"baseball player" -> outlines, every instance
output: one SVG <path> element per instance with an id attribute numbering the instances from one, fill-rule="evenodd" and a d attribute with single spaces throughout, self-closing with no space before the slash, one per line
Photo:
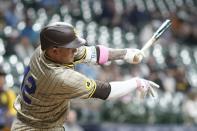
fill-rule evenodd
<path id="1" fill-rule="evenodd" d="M 17 118 L 13 123 L 11 131 L 22 131 L 26 130 L 35 131 L 64 131 L 63 125 L 65 117 L 66 116 L 70 106 L 70 99 L 79 98 L 85 99 L 90 98 L 97 98 L 107 100 L 114 98 L 118 98 L 127 94 L 136 89 L 137 89 L 145 95 L 148 93 L 153 93 L 153 88 L 160 86 L 150 81 L 139 78 L 134 78 L 124 81 L 120 81 L 104 82 L 87 78 L 86 76 L 75 71 L 74 68 L 75 64 L 79 63 L 98 64 L 103 64 L 111 60 L 122 59 L 132 64 L 140 63 L 142 59 L 142 53 L 137 49 L 111 49 L 101 45 L 95 46 L 86 46 L 86 41 L 78 36 L 77 35 L 73 26 L 67 23 L 57 22 L 47 26 L 41 30 L 40 37 L 41 46 L 37 48 L 31 58 L 29 65 L 26 69 L 20 91 L 21 91 L 16 100 L 14 106 L 17 112 Z"/>

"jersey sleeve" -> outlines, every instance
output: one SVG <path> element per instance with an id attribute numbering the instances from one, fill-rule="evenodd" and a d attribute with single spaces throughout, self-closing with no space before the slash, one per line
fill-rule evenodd
<path id="1" fill-rule="evenodd" d="M 77 52 L 74 58 L 74 61 L 77 65 L 79 63 L 83 63 L 85 58 L 86 58 L 87 53 L 86 48 L 87 47 L 83 46 L 79 48 L 78 47 Z"/>
<path id="2" fill-rule="evenodd" d="M 83 75 L 73 70 L 68 69 L 68 70 L 63 73 L 62 72 L 61 79 L 62 82 L 61 87 L 61 93 L 64 93 L 67 99 L 78 98 L 84 98 L 84 99 L 92 97 L 96 89 L 96 82 L 94 80 L 90 79 Z"/>

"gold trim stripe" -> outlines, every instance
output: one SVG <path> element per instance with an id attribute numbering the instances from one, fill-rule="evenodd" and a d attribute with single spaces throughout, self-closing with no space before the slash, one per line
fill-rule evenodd
<path id="1" fill-rule="evenodd" d="M 95 93 L 96 87 L 96 82 L 93 80 L 90 81 L 94 84 L 93 88 L 94 88 L 92 92 L 89 96 L 89 98 L 93 96 L 92 95 Z"/>

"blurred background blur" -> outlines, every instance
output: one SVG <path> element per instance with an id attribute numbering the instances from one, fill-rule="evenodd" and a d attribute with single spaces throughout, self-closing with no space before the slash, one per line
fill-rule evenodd
<path id="1" fill-rule="evenodd" d="M 173 131 L 177 130 L 182 131 L 197 131 L 197 117 L 197 0 L 0 0 L 0 130 L 8 130 L 16 113 L 12 107 L 13 102 L 16 96 L 19 92 L 20 86 L 23 76 L 24 69 L 27 65 L 34 50 L 39 44 L 39 33 L 40 29 L 49 23 L 59 21 L 69 22 L 75 26 L 79 35 L 87 40 L 89 45 L 94 45 L 101 44 L 113 48 L 136 48 L 140 49 L 147 41 L 166 18 L 172 20 L 172 25 L 170 29 L 162 35 L 162 36 L 150 50 L 146 52 L 146 56 L 142 63 L 138 65 L 131 65 L 122 61 L 114 61 L 102 66 L 92 66 L 81 64 L 76 67 L 78 71 L 83 73 L 92 78 L 105 81 L 123 80 L 137 76 L 151 80 L 159 84 L 161 88 L 158 90 L 159 96 L 158 100 L 153 100 L 148 98 L 143 101 L 139 100 L 134 93 L 115 101 L 104 101 L 95 99 L 87 100 L 72 100 L 72 110 L 64 127 L 70 131 L 131 131 L 144 131 L 149 130 L 157 131 L 168 130 Z"/>

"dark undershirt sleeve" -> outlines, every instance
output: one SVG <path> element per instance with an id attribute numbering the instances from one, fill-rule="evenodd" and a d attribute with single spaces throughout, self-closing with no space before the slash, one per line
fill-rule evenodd
<path id="1" fill-rule="evenodd" d="M 93 95 L 92 94 L 92 98 L 98 98 L 104 100 L 106 100 L 108 97 L 111 91 L 111 85 L 107 82 L 102 82 L 97 80 L 95 81 L 97 86 L 96 85 L 96 89 Z"/>

